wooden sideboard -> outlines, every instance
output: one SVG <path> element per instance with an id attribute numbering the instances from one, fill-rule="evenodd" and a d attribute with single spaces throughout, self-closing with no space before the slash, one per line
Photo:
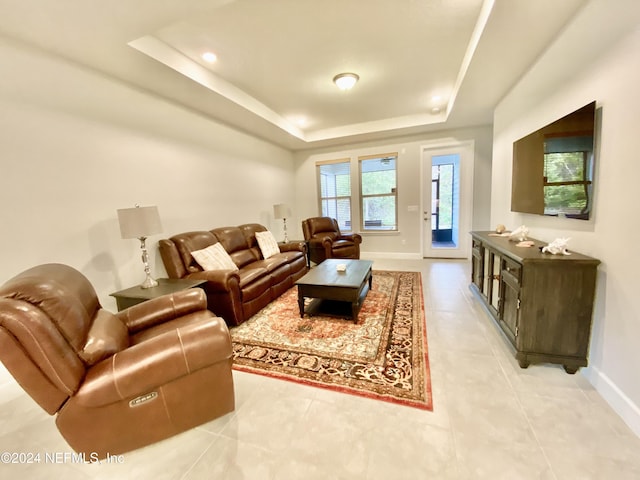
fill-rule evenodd
<path id="1" fill-rule="evenodd" d="M 567 372 L 572 374 L 587 364 L 597 272 L 599 260 L 574 252 L 569 255 L 554 255 L 541 252 L 541 247 L 547 243 L 528 238 L 536 243 L 533 247 L 518 247 L 506 237 L 494 236 L 492 232 L 481 232 L 473 231 L 471 288 L 478 296 L 516 350 L 515 356 L 521 368 L 527 368 L 530 363 L 543 362 L 562 364 Z"/>

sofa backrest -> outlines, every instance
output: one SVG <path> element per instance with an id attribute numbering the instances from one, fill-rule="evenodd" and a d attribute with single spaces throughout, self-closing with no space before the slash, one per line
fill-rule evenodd
<path id="1" fill-rule="evenodd" d="M 251 223 L 245 224 L 239 226 L 243 233 L 247 241 L 248 246 L 252 251 L 254 256 L 258 258 L 262 258 L 262 253 L 258 244 L 256 237 L 256 232 L 263 232 L 268 230 L 263 225 L 255 223 Z"/>
<path id="2" fill-rule="evenodd" d="M 168 274 L 172 278 L 183 278 L 186 274 L 197 272 L 202 270 L 190 252 L 203 249 L 218 242 L 217 238 L 210 231 L 191 231 L 172 236 L 169 240 L 160 240 L 159 245 L 160 250 L 163 261 Z"/>
<path id="3" fill-rule="evenodd" d="M 181 278 L 190 273 L 203 271 L 190 252 L 200 250 L 219 242 L 229 254 L 236 265 L 241 268 L 249 263 L 262 259 L 262 255 L 254 233 L 267 230 L 264 226 L 256 223 L 250 223 L 237 226 L 232 226 L 216 228 L 209 231 L 197 231 L 187 232 L 175 235 L 168 239 L 163 239 L 158 242 L 161 255 L 166 271 L 170 278 Z"/>
<path id="4" fill-rule="evenodd" d="M 230 226 L 213 229 L 211 232 L 223 246 L 226 251 L 230 256 L 239 269 L 261 257 L 256 256 L 256 252 L 250 248 L 248 240 L 240 227 L 236 226 Z"/>

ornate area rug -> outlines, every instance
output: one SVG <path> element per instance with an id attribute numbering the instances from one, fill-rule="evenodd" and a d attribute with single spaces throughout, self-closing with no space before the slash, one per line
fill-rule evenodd
<path id="1" fill-rule="evenodd" d="M 373 287 L 368 293 L 360 311 L 357 325 L 350 319 L 315 316 L 300 318 L 295 286 L 240 326 L 230 329 L 233 345 L 233 357 L 234 369 L 292 381 L 428 410 L 432 410 L 432 401 L 421 278 L 418 272 L 373 271 Z"/>

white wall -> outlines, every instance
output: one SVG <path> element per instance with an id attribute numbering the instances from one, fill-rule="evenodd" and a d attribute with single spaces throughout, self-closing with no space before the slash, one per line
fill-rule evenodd
<path id="1" fill-rule="evenodd" d="M 639 61 L 640 43 L 640 3 L 624 1 L 608 2 L 598 0 L 591 3 L 495 110 L 491 224 L 504 223 L 509 229 L 525 223 L 529 228 L 531 236 L 547 242 L 559 237 L 570 237 L 570 249 L 601 259 L 588 368 L 580 370 L 634 430 L 640 436 L 640 322 L 638 240 L 640 233 L 637 192 L 640 169 L 638 158 L 638 137 L 640 130 L 640 65 Z M 594 218 L 589 222 L 514 213 L 510 211 L 512 144 L 517 139 L 594 100 L 600 116 L 599 150 L 596 155 L 595 201 Z"/>
<path id="2" fill-rule="evenodd" d="M 0 284 L 26 268 L 45 262 L 62 262 L 78 268 L 91 280 L 105 307 L 115 310 L 115 303 L 108 293 L 140 283 L 144 278 L 138 240 L 121 240 L 116 210 L 141 205 L 158 205 L 165 234 L 151 237 L 147 242 L 154 277 L 166 276 L 157 248 L 157 240 L 188 230 L 201 230 L 250 222 L 260 222 L 281 236 L 282 222 L 273 220 L 272 204 L 293 202 L 293 158 L 290 152 L 211 121 L 198 114 L 59 58 L 3 41 L 0 45 L 0 166 L 0 226 Z"/>
<path id="3" fill-rule="evenodd" d="M 352 177 L 358 178 L 358 156 L 385 153 L 398 152 L 398 233 L 363 233 L 362 252 L 373 254 L 382 254 L 390 258 L 420 258 L 422 250 L 421 233 L 423 218 L 421 207 L 421 154 L 424 147 L 473 141 L 475 149 L 473 211 L 473 229 L 488 229 L 490 208 L 491 154 L 492 131 L 490 126 L 471 128 L 450 130 L 414 136 L 401 137 L 393 140 L 348 145 L 340 148 L 299 152 L 295 154 L 295 165 L 296 215 L 292 229 L 302 239 L 301 221 L 306 218 L 319 215 L 316 169 L 316 161 L 351 158 L 352 166 Z M 419 206 L 417 211 L 408 211 L 408 206 Z M 358 213 L 358 204 L 351 206 L 354 212 Z M 352 191 L 353 198 L 358 198 L 358 191 Z"/>

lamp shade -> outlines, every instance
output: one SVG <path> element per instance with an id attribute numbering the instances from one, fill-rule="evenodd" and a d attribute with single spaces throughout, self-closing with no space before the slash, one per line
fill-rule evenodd
<path id="1" fill-rule="evenodd" d="M 291 212 L 289 208 L 286 204 L 277 204 L 273 206 L 274 212 L 274 218 L 277 219 L 281 219 L 290 218 L 291 214 Z"/>
<path id="2" fill-rule="evenodd" d="M 160 233 L 163 231 L 157 206 L 150 206 L 148 207 L 137 207 L 117 210 L 121 234 L 122 239 L 135 238 L 141 238 Z"/>

